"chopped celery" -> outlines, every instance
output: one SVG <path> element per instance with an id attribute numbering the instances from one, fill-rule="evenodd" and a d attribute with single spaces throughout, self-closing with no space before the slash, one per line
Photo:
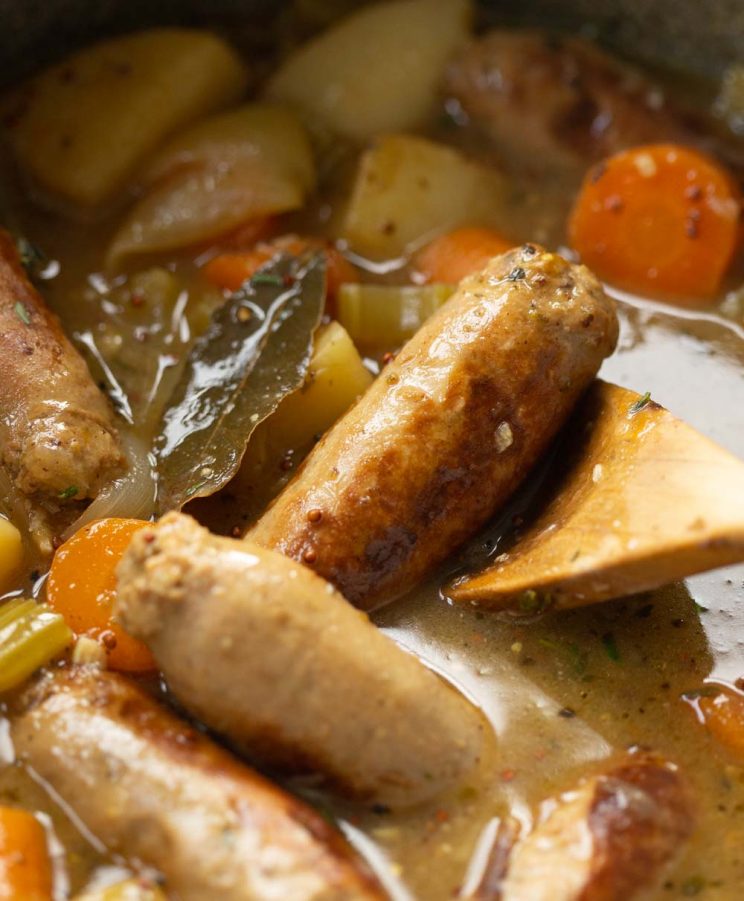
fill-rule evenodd
<path id="1" fill-rule="evenodd" d="M 47 605 L 26 599 L 14 599 L 0 607 L 0 692 L 5 692 L 18 686 L 37 669 L 58 656 L 72 640 L 72 634 L 61 615 L 54 612 Z"/>
<path id="2" fill-rule="evenodd" d="M 366 347 L 397 347 L 412 336 L 427 319 L 447 301 L 454 291 L 454 286 L 443 284 L 396 286 L 348 283 L 341 286 L 338 298 L 338 319 L 355 342 Z"/>

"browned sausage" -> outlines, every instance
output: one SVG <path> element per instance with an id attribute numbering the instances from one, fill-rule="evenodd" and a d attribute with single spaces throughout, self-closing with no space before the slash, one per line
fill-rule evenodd
<path id="1" fill-rule="evenodd" d="M 367 610 L 399 596 L 487 521 L 528 473 L 616 343 L 618 326 L 614 306 L 590 271 L 533 245 L 526 245 L 492 260 L 480 274 L 465 279 L 449 302 L 421 328 L 366 393 L 315 448 L 298 473 L 246 537 L 312 566 L 355 604 Z"/>
<path id="2" fill-rule="evenodd" d="M 494 30 L 472 42 L 448 67 L 444 88 L 445 95 L 456 100 L 475 126 L 485 131 L 499 155 L 524 168 L 537 171 L 559 167 L 580 170 L 599 159 L 633 145 L 664 140 L 683 140 L 688 136 L 675 113 L 668 108 L 662 93 L 640 71 L 611 58 L 589 42 L 528 30 Z"/>
<path id="3" fill-rule="evenodd" d="M 11 733 L 17 755 L 69 805 L 86 827 L 114 852 L 158 870 L 164 877 L 167 892 L 184 901 L 381 901 L 386 896 L 343 838 L 311 809 L 243 765 L 157 704 L 150 696 L 120 676 L 89 667 L 57 671 L 46 676 L 20 699 L 11 717 Z"/>
<path id="4" fill-rule="evenodd" d="M 397 646 L 313 572 L 281 555 L 246 542 L 214 536 L 187 516 L 170 513 L 155 526 L 142 530 L 133 540 L 119 567 L 116 612 L 127 631 L 148 643 L 171 690 L 185 709 L 250 755 L 271 764 L 318 771 L 347 794 L 395 807 L 410 806 L 458 787 L 475 766 L 484 745 L 484 719 L 470 703 L 414 657 Z"/>
<path id="5" fill-rule="evenodd" d="M 496 868 L 470 898 L 479 901 L 629 901 L 645 890 L 655 886 L 692 831 L 694 821 L 687 792 L 676 767 L 647 753 L 630 757 L 601 774 L 585 780 L 558 800 L 548 817 L 513 849 L 507 867 L 497 842 Z"/>
<path id="6" fill-rule="evenodd" d="M 79 515 L 79 502 L 96 496 L 101 487 L 123 467 L 124 461 L 108 402 L 95 384 L 83 360 L 64 334 L 58 320 L 48 309 L 26 275 L 11 236 L 0 229 L 0 445 L 0 463 L 8 470 L 16 487 L 28 501 L 32 529 L 42 544 L 48 541 L 48 519 L 57 516 L 62 508 L 70 507 L 69 521 Z"/>

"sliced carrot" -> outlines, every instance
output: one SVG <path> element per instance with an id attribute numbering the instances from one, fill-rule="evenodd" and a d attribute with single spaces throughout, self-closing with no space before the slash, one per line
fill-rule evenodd
<path id="1" fill-rule="evenodd" d="M 515 242 L 508 240 L 494 230 L 481 227 L 465 227 L 443 234 L 424 247 L 414 258 L 414 268 L 420 280 L 426 283 L 436 283 L 456 284 L 464 277 L 483 268 L 490 259 L 507 251 L 515 246 Z"/>
<path id="2" fill-rule="evenodd" d="M 583 262 L 608 282 L 634 292 L 673 299 L 682 305 L 714 298 L 734 254 L 740 234 L 741 195 L 730 173 L 714 159 L 689 148 L 669 144 L 643 146 L 616 154 L 590 171 L 584 181 L 571 214 L 568 227 L 570 242 L 579 253 Z"/>
<path id="3" fill-rule="evenodd" d="M 720 690 L 710 689 L 712 694 L 703 694 L 698 697 L 691 697 L 689 701 L 707 730 L 720 745 L 724 748 L 740 763 L 744 763 L 744 696 L 729 687 L 720 687 Z"/>
<path id="4" fill-rule="evenodd" d="M 0 901 L 51 901 L 53 885 L 51 860 L 49 855 L 45 830 L 39 821 L 30 813 L 21 809 L 9 807 L 0 807 Z"/>
<path id="5" fill-rule="evenodd" d="M 129 519 L 108 518 L 84 526 L 57 550 L 53 560 L 47 584 L 47 597 L 49 605 L 63 615 L 69 627 L 78 635 L 86 635 L 100 640 L 107 650 L 108 664 L 112 669 L 133 672 L 153 671 L 156 667 L 155 662 L 146 646 L 126 633 L 112 618 L 112 609 L 116 588 L 116 568 L 134 533 L 149 524 L 145 521 Z"/>
<path id="6" fill-rule="evenodd" d="M 327 268 L 327 289 L 330 298 L 335 298 L 341 284 L 360 280 L 355 268 L 336 248 L 320 239 L 287 235 L 268 243 L 258 243 L 250 250 L 220 254 L 205 264 L 202 271 L 208 280 L 223 290 L 235 291 L 261 267 L 268 262 L 279 252 L 298 254 L 312 248 L 322 249 L 326 252 Z"/>

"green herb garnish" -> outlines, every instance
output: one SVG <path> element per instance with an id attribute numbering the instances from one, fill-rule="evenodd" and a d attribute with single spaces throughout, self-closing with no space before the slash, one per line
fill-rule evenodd
<path id="1" fill-rule="evenodd" d="M 682 895 L 686 897 L 691 897 L 700 894 L 706 887 L 707 881 L 703 876 L 696 875 L 689 878 L 682 883 L 681 888 Z"/>
<path id="2" fill-rule="evenodd" d="M 31 320 L 28 310 L 25 306 L 21 301 L 17 301 L 14 306 L 15 313 L 22 322 L 26 325 L 30 325 Z"/>
<path id="3" fill-rule="evenodd" d="M 644 409 L 651 402 L 651 395 L 650 391 L 647 391 L 636 401 L 629 407 L 628 413 L 632 416 Z"/>
<path id="4" fill-rule="evenodd" d="M 184 497 L 189 498 L 195 494 L 207 484 L 207 481 L 203 481 L 190 486 L 184 491 Z"/>
<path id="5" fill-rule="evenodd" d="M 26 238 L 22 236 L 17 236 L 15 242 L 21 263 L 24 268 L 31 277 L 36 277 L 47 263 L 47 259 L 44 253 L 34 244 Z"/>
<path id="6" fill-rule="evenodd" d="M 75 497 L 78 493 L 79 490 L 77 486 L 71 485 L 59 492 L 58 497 L 63 500 L 66 500 Z"/>
<path id="7" fill-rule="evenodd" d="M 615 662 L 619 662 L 621 656 L 614 636 L 612 632 L 607 632 L 602 637 L 602 643 L 609 658 Z"/>
<path id="8" fill-rule="evenodd" d="M 518 612 L 527 615 L 535 615 L 543 612 L 549 608 L 552 602 L 552 597 L 549 593 L 541 594 L 532 589 L 527 589 L 520 594 L 516 600 L 516 605 Z"/>
<path id="9" fill-rule="evenodd" d="M 259 272 L 250 278 L 250 283 L 254 285 L 269 285 L 279 287 L 283 285 L 283 280 L 280 276 L 269 273 L 263 273 Z"/>

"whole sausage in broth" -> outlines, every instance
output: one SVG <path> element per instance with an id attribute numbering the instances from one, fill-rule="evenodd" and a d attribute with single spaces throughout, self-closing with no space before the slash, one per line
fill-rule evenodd
<path id="1" fill-rule="evenodd" d="M 401 595 L 493 516 L 529 472 L 615 345 L 619 331 L 614 305 L 590 271 L 529 243 L 492 260 L 481 273 L 464 279 L 451 300 L 418 331 L 357 404 L 323 437 L 293 480 L 245 537 L 310 565 L 357 606 L 370 610 Z"/>
<path id="2" fill-rule="evenodd" d="M 485 745 L 486 720 L 465 698 L 375 627 L 315 573 L 277 553 L 233 539 L 214 536 L 187 516 L 172 513 L 135 536 L 119 567 L 116 611 L 127 631 L 148 643 L 175 697 L 191 713 L 243 751 L 271 765 L 320 771 L 332 785 L 359 799 L 397 807 L 412 806 L 459 787 L 478 762 Z"/>
<path id="3" fill-rule="evenodd" d="M 164 876 L 166 892 L 184 901 L 383 901 L 386 895 L 343 838 L 309 807 L 248 768 L 158 704 L 141 689 L 120 676 L 88 666 L 52 671 L 24 694 L 11 716 L 11 734 L 18 758 L 50 786 L 93 834 L 114 852 L 158 870 Z"/>

